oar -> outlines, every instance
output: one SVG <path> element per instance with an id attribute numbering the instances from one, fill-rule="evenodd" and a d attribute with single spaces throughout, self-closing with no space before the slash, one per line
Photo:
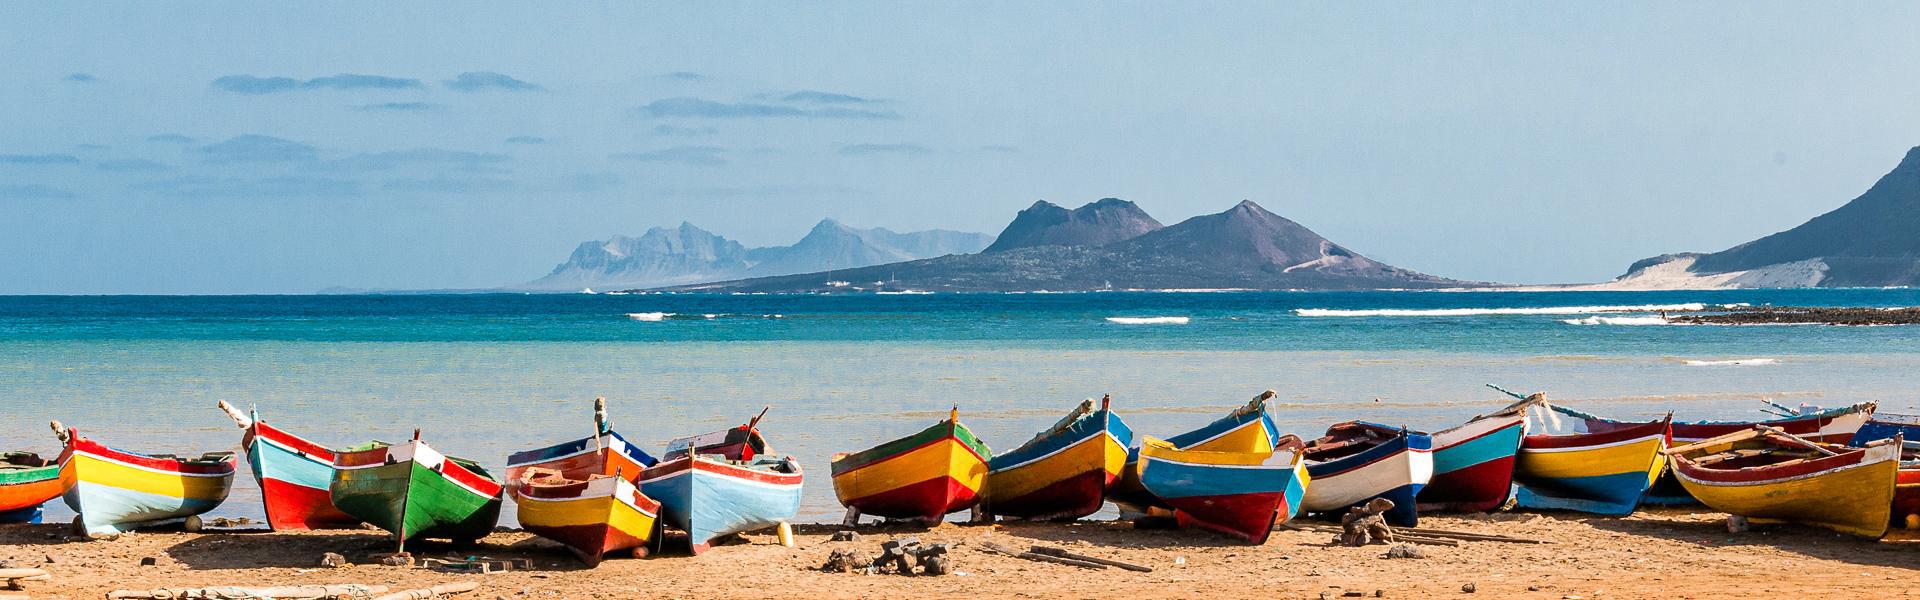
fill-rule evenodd
<path id="1" fill-rule="evenodd" d="M 1529 397 L 1506 389 L 1498 385 L 1490 383 L 1486 383 L 1485 386 L 1510 396 L 1519 400 L 1525 400 Z"/>
<path id="2" fill-rule="evenodd" d="M 1819 444 L 1787 432 L 1780 428 L 1767 426 L 1757 426 L 1761 429 L 1769 433 L 1781 436 L 1806 447 L 1820 452 L 1827 456 L 1838 456 L 1840 453 L 1831 450 Z"/>
<path id="3" fill-rule="evenodd" d="M 771 408 L 770 405 L 764 405 L 763 410 L 749 421 L 746 428 L 748 432 L 752 432 L 756 428 L 757 424 Z"/>
<path id="4" fill-rule="evenodd" d="M 1779 416 L 1788 417 L 1798 416 L 1798 410 L 1778 404 L 1764 397 L 1760 401 L 1778 411 Z"/>

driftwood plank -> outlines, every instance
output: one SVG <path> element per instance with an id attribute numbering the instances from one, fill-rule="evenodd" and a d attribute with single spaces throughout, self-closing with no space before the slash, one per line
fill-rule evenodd
<path id="1" fill-rule="evenodd" d="M 1036 545 L 1031 547 L 1030 552 L 1037 554 L 1047 555 L 1111 566 L 1137 572 L 1153 572 L 1152 568 L 1141 565 L 1115 560 L 1073 553 L 1063 549 Z"/>

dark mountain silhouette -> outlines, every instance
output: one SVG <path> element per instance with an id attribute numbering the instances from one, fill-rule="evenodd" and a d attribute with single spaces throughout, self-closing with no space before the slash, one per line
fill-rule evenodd
<path id="1" fill-rule="evenodd" d="M 1223 213 L 1202 216 L 1102 245 L 1040 244 L 846 270 L 677 287 L 681 291 L 814 291 L 840 289 L 890 289 L 934 291 L 992 291 L 1138 289 L 1355 289 L 1456 287 L 1476 284 L 1436 277 L 1380 263 L 1353 252 L 1251 202 L 1244 202 Z M 1032 225 L 1031 207 L 1007 227 L 1009 232 Z"/>
<path id="2" fill-rule="evenodd" d="M 1099 246 L 1132 238 L 1162 228 L 1161 224 L 1132 202 L 1113 198 L 1106 198 L 1072 210 L 1042 200 L 1017 214 L 1013 220 L 984 252 L 1001 252 L 1018 248 L 1042 246 Z"/>
<path id="3" fill-rule="evenodd" d="M 1630 279 L 1650 268 L 1670 262 L 1692 260 L 1685 270 L 1693 275 L 1706 276 L 1746 272 L 1728 285 L 1775 286 L 1871 287 L 1920 285 L 1920 146 L 1909 150 L 1902 161 L 1863 194 L 1842 206 L 1794 228 L 1714 253 L 1678 253 L 1635 262 L 1624 279 Z"/>

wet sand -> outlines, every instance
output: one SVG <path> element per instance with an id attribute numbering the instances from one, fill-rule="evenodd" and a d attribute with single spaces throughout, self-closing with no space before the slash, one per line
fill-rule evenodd
<path id="1" fill-rule="evenodd" d="M 1887 597 L 1920 595 L 1920 538 L 1897 532 L 1905 540 L 1867 541 L 1810 528 L 1778 525 L 1730 535 L 1720 514 L 1700 510 L 1658 510 L 1624 518 L 1595 518 L 1562 513 L 1519 513 L 1422 518 L 1422 527 L 1543 539 L 1549 544 L 1463 542 L 1459 547 L 1422 546 L 1426 559 L 1384 559 L 1385 546 L 1333 547 L 1328 533 L 1282 530 L 1261 546 L 1251 546 L 1199 531 L 1138 530 L 1118 522 L 1010 523 L 988 526 L 945 524 L 931 529 L 865 526 L 858 542 L 830 542 L 837 525 L 798 526 L 795 548 L 779 547 L 771 534 L 746 535 L 746 543 L 715 548 L 699 557 L 669 555 L 643 559 L 614 559 L 588 570 L 552 543 L 518 532 L 495 533 L 475 548 L 458 551 L 444 544 L 413 543 L 416 557 L 482 556 L 532 558 L 534 569 L 468 576 L 371 564 L 370 555 L 390 546 L 378 531 L 351 531 L 291 534 L 142 532 L 107 541 L 67 540 L 65 525 L 0 526 L 0 557 L 20 566 L 45 566 L 57 579 L 28 586 L 32 598 L 101 598 L 108 590 L 129 588 L 356 583 L 411 588 L 458 580 L 479 580 L 481 588 L 460 598 L 1159 598 L 1225 597 L 1229 598 L 1426 597 L 1548 598 Z M 903 535 L 952 544 L 956 574 L 942 577 L 825 573 L 817 569 L 836 548 L 876 553 L 882 541 Z M 983 552 L 985 541 L 1021 549 L 1038 544 L 1152 566 L 1152 573 L 1098 570 L 1027 561 Z M 317 566 L 323 552 L 342 553 L 357 566 L 336 569 Z"/>

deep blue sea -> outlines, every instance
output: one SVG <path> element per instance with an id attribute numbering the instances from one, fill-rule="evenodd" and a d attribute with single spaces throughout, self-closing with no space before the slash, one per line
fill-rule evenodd
<path id="1" fill-rule="evenodd" d="M 1168 436 L 1215 418 L 1265 388 L 1280 391 L 1276 413 L 1293 432 L 1312 437 L 1333 421 L 1360 418 L 1438 429 L 1506 401 L 1481 385 L 1495 382 L 1605 415 L 1632 416 L 1672 411 L 1682 418 L 1758 417 L 1760 402 L 1831 404 L 1875 399 L 1888 411 L 1914 411 L 1920 384 L 1920 327 L 1660 326 L 1657 311 L 1730 305 L 1917 306 L 1920 289 L 1632 292 L 1295 292 L 858 295 L 435 295 L 175 297 L 0 297 L 0 448 L 55 452 L 45 421 L 56 418 L 110 444 L 131 450 L 185 454 L 233 448 L 240 434 L 214 406 L 216 399 L 255 407 L 269 421 L 330 445 L 403 438 L 416 426 L 435 447 L 499 467 L 509 452 L 586 435 L 594 396 L 608 397 L 617 428 L 637 442 L 650 443 L 738 424 L 764 405 L 774 406 L 763 426 L 778 450 L 799 456 L 810 471 L 804 521 L 838 518 L 826 464 L 832 453 L 859 450 L 932 424 L 951 406 L 995 449 L 1016 447 L 1082 398 L 1113 394 L 1117 410 L 1141 432 Z M 220 515 L 259 515 L 257 490 L 244 477 Z"/>

